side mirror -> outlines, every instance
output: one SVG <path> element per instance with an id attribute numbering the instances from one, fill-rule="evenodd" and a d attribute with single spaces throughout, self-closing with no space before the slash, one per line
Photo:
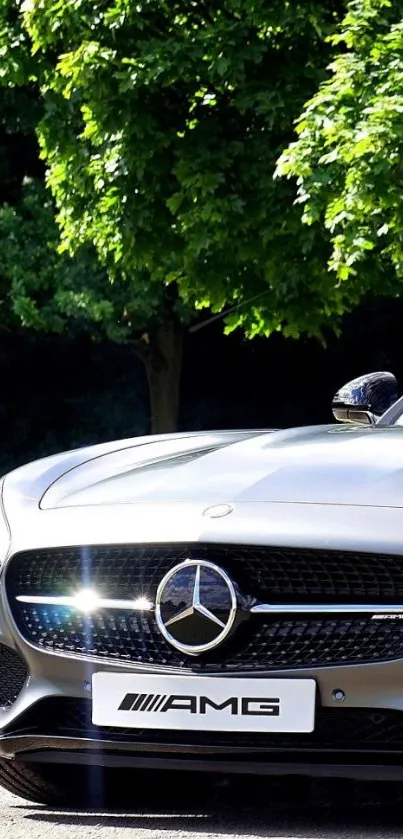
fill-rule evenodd
<path id="1" fill-rule="evenodd" d="M 375 372 L 357 378 L 344 385 L 335 395 L 332 404 L 332 412 L 337 421 L 368 425 L 375 424 L 378 419 L 398 398 L 397 382 L 395 376 L 388 372 Z"/>

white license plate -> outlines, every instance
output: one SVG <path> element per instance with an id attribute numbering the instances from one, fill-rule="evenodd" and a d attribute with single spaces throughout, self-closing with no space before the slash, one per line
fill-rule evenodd
<path id="1" fill-rule="evenodd" d="M 314 730 L 316 685 L 313 679 L 227 678 L 222 677 L 127 674 L 102 673 L 94 674 L 92 680 L 92 720 L 95 725 L 127 728 L 187 730 L 265 732 L 309 733 Z"/>

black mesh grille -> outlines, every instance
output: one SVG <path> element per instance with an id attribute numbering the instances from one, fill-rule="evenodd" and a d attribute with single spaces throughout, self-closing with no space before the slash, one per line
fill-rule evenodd
<path id="1" fill-rule="evenodd" d="M 126 546 L 112 547 L 68 548 L 20 553 L 13 558 L 7 572 L 7 585 L 10 593 L 48 595 L 67 594 L 81 586 L 91 584 L 104 596 L 119 598 L 135 597 L 144 594 L 153 597 L 161 579 L 170 568 L 187 558 L 203 559 L 215 562 L 227 571 L 245 594 L 270 603 L 325 603 L 378 602 L 398 604 L 403 603 L 403 557 L 386 555 L 300 549 L 227 546 L 179 545 L 159 548 Z"/>
<path id="2" fill-rule="evenodd" d="M 17 653 L 4 645 L 0 645 L 0 708 L 4 709 L 10 707 L 17 698 L 23 686 L 28 675 L 26 665 Z"/>
<path id="3" fill-rule="evenodd" d="M 46 649 L 109 658 L 182 668 L 198 672 L 239 671 L 296 668 L 388 660 L 403 656 L 403 621 L 373 621 L 369 618 L 355 619 L 334 619 L 272 620 L 264 623 L 258 615 L 239 628 L 226 644 L 195 659 L 177 651 L 164 640 L 158 629 L 153 615 L 102 611 L 90 617 L 75 613 L 71 609 L 19 604 L 17 609 L 18 623 L 23 635 L 32 642 Z"/>
<path id="4" fill-rule="evenodd" d="M 302 668 L 392 660 L 403 657 L 403 621 L 372 621 L 370 617 L 347 618 L 341 614 L 331 618 L 308 616 L 303 618 L 257 615 L 240 625 L 228 641 L 213 652 L 194 659 L 181 654 L 165 642 L 156 625 L 153 613 L 105 610 L 87 616 L 65 607 L 25 604 L 16 601 L 16 595 L 71 595 L 83 586 L 94 588 L 103 597 L 130 599 L 145 595 L 153 602 L 160 579 L 174 566 L 186 558 L 199 558 L 213 561 L 226 570 L 244 593 L 258 601 L 290 603 L 403 603 L 403 559 L 399 557 L 333 552 L 262 548 L 187 546 L 150 548 L 122 547 L 68 548 L 22 553 L 12 559 L 7 571 L 6 584 L 10 604 L 21 633 L 31 642 L 46 649 L 130 661 L 212 672 Z"/>
<path id="5" fill-rule="evenodd" d="M 285 734 L 201 732 L 131 729 L 93 726 L 91 719 L 91 702 L 87 700 L 56 698 L 41 701 L 18 719 L 18 732 L 56 736 L 83 737 L 113 741 L 126 741 L 142 745 L 153 744 L 160 745 L 162 750 L 174 744 L 181 746 L 186 745 L 191 749 L 197 746 L 215 747 L 233 749 L 237 747 L 245 749 L 277 751 L 316 750 L 352 752 L 362 751 L 373 752 L 403 752 L 403 712 L 360 708 L 339 708 L 335 709 L 319 708 L 316 714 L 315 731 L 310 734 Z M 8 735 L 15 730 L 13 723 L 7 730 Z"/>

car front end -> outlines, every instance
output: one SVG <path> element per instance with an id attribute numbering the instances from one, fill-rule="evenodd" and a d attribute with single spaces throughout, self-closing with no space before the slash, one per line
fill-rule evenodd
<path id="1" fill-rule="evenodd" d="M 346 496 L 325 504 L 316 498 L 303 502 L 284 464 L 294 498 L 270 499 L 267 481 L 258 477 L 268 450 L 273 465 L 279 450 L 270 435 L 259 434 L 215 448 L 208 440 L 204 451 L 190 444 L 184 460 L 174 468 L 186 471 L 185 482 L 201 479 L 193 498 L 161 498 L 161 483 L 150 498 L 130 498 L 116 491 L 116 462 L 96 477 L 96 496 L 81 485 L 79 473 L 88 475 L 88 462 L 58 464 L 56 459 L 12 473 L 3 484 L 0 652 L 0 758 L 6 762 L 197 770 L 222 772 L 325 775 L 364 778 L 403 778 L 403 559 L 401 545 L 401 509 L 388 503 L 358 504 Z M 143 470 L 143 481 L 166 469 L 161 460 L 144 458 L 141 467 L 125 456 L 124 481 Z M 233 484 L 247 455 L 248 486 L 241 492 L 223 495 L 222 476 L 233 464 Z M 96 470 L 111 456 L 103 451 L 91 463 Z M 207 460 L 210 489 L 199 488 Z M 309 464 L 322 443 L 314 437 Z M 295 439 L 292 463 L 296 464 L 301 451 Z M 364 431 L 355 445 L 368 445 Z M 282 479 L 279 470 L 273 470 L 278 488 Z M 178 481 L 168 478 L 171 496 Z"/>

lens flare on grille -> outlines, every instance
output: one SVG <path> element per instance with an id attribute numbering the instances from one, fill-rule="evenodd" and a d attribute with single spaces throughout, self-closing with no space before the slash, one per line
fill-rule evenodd
<path id="1" fill-rule="evenodd" d="M 100 599 L 97 593 L 90 589 L 83 589 L 74 596 L 74 607 L 86 613 L 90 613 L 94 611 L 99 607 L 99 603 Z"/>
<path id="2" fill-rule="evenodd" d="M 144 596 L 140 596 L 132 602 L 132 608 L 139 611 L 149 611 L 153 609 L 153 604 L 148 598 Z"/>

